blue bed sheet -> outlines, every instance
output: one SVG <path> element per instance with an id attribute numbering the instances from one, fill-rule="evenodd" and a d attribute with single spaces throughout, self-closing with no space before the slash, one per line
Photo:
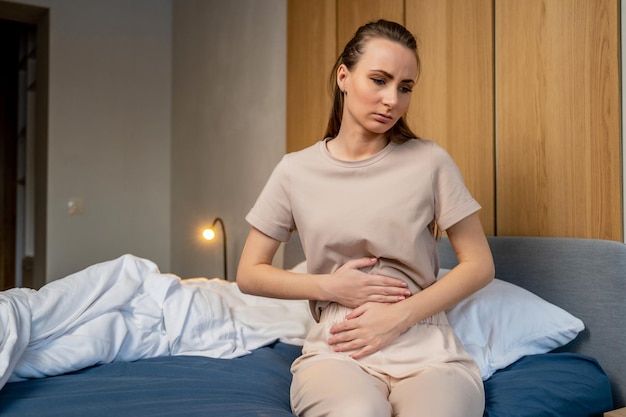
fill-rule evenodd
<path id="1" fill-rule="evenodd" d="M 528 356 L 522 358 L 507 368 L 497 371 L 485 384 L 486 406 L 485 417 L 531 416 L 554 417 L 580 417 L 601 416 L 604 412 L 614 409 L 609 379 L 597 361 L 589 356 L 571 353 L 548 353 Z"/>
<path id="2" fill-rule="evenodd" d="M 192 356 L 162 357 L 142 360 L 129 363 L 114 363 L 94 367 L 70 374 L 7 384 L 0 393 L 0 415 L 11 417 L 73 416 L 90 417 L 246 417 L 251 416 L 292 417 L 289 404 L 290 364 L 301 353 L 301 347 L 279 343 L 253 351 L 250 355 L 232 359 L 216 359 Z"/>
<path id="3" fill-rule="evenodd" d="M 300 353 L 300 347 L 279 343 L 255 351 L 251 354 L 237 359 L 215 359 L 200 357 L 165 357 L 142 360 L 130 363 L 116 363 L 92 367 L 78 372 L 59 376 L 7 384 L 0 392 L 0 415 L 11 417 L 49 416 L 128 417 L 212 417 L 293 417 L 289 406 L 290 364 Z M 486 417 L 593 416 L 611 408 L 611 393 L 606 376 L 595 360 L 581 355 L 564 353 L 529 356 L 506 369 L 498 372 L 485 383 L 487 407 L 485 413 Z"/>

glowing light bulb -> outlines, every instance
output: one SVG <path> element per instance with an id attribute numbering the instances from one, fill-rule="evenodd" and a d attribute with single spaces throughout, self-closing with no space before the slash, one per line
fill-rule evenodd
<path id="1" fill-rule="evenodd" d="M 215 234 L 216 235 L 214 230 L 210 228 L 208 228 L 204 230 L 202 234 L 205 240 L 212 240 L 215 238 Z"/>

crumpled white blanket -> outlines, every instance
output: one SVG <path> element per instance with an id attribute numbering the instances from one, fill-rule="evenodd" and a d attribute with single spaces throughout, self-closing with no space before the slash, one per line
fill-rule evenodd
<path id="1" fill-rule="evenodd" d="M 198 278 L 183 280 L 174 275 L 161 273 L 153 262 L 130 255 L 125 255 L 117 259 L 90 266 L 84 270 L 48 284 L 38 290 L 18 288 L 0 292 L 0 388 L 7 382 L 62 374 L 97 364 L 169 355 L 195 355 L 219 358 L 234 358 L 278 340 L 287 343 L 301 345 L 313 321 L 306 301 L 279 300 L 242 294 L 236 284 L 219 279 Z"/>

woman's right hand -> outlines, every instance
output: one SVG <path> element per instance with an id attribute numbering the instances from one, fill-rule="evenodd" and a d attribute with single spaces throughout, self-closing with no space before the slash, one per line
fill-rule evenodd
<path id="1" fill-rule="evenodd" d="M 327 294 L 326 300 L 336 302 L 350 308 L 355 308 L 368 302 L 393 303 L 403 300 L 411 295 L 407 285 L 403 280 L 382 275 L 365 273 L 360 269 L 374 266 L 378 262 L 378 258 L 362 258 L 349 261 L 333 273 L 328 276 L 324 283 L 324 289 Z"/>

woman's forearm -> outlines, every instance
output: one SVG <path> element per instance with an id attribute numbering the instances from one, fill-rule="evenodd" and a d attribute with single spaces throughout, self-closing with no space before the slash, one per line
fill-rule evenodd
<path id="1" fill-rule="evenodd" d="M 262 296 L 285 299 L 319 299 L 321 290 L 319 282 L 325 278 L 314 275 L 297 273 L 285 270 L 272 265 L 273 258 L 280 245 L 279 242 L 253 228 L 250 232 L 241 256 L 237 273 L 237 284 L 242 292 Z"/>
<path id="2" fill-rule="evenodd" d="M 408 328 L 424 319 L 434 315 L 451 307 L 480 289 L 489 283 L 493 278 L 493 270 L 488 267 L 472 265 L 464 265 L 460 264 L 439 280 L 427 288 L 415 294 L 403 302 L 397 305 L 400 316 L 405 328 Z"/>
<path id="3" fill-rule="evenodd" d="M 360 269 L 371 267 L 379 261 L 375 258 L 362 258 L 351 260 L 331 274 L 302 274 L 284 270 L 273 266 L 272 261 L 280 243 L 253 228 L 249 235 L 240 260 L 237 276 L 237 282 L 242 292 L 274 298 L 318 300 L 336 302 L 349 307 L 356 307 L 367 302 L 379 302 L 390 303 L 404 300 L 410 293 L 405 282 L 400 279 L 373 274 L 366 274 Z"/>
<path id="4" fill-rule="evenodd" d="M 323 277 L 319 275 L 297 273 L 281 269 L 268 264 L 261 264 L 246 266 L 240 264 L 237 276 L 237 282 L 240 289 L 244 293 L 268 297 L 286 299 L 300 299 L 315 300 L 320 299 L 322 293 L 320 283 Z"/>
<path id="5" fill-rule="evenodd" d="M 494 274 L 493 258 L 477 214 L 473 214 L 450 228 L 447 232 L 450 240 L 455 250 L 459 264 L 434 284 L 415 294 L 404 302 L 397 306 L 400 314 L 400 319 L 404 321 L 407 328 L 426 318 L 451 307 L 480 289 L 493 280 Z"/>

